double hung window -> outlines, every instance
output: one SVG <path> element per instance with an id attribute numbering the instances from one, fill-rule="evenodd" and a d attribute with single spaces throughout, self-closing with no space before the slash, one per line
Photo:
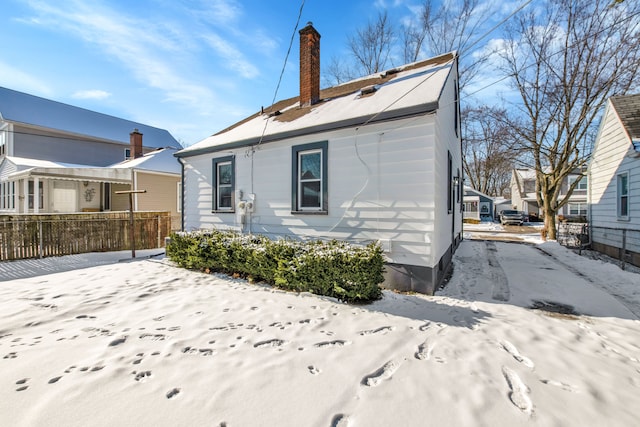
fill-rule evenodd
<path id="1" fill-rule="evenodd" d="M 292 147 L 292 211 L 299 213 L 327 213 L 327 202 L 328 198 L 327 183 L 327 142 L 322 142 L 302 145 Z"/>
<path id="2" fill-rule="evenodd" d="M 232 156 L 213 159 L 213 190 L 214 194 L 213 201 L 213 211 L 222 212 L 234 212 L 235 169 L 235 158 Z"/>
<path id="3" fill-rule="evenodd" d="M 617 215 L 619 219 L 628 219 L 629 215 L 628 208 L 629 210 L 629 187 L 628 183 L 629 177 L 628 171 L 617 175 Z"/>

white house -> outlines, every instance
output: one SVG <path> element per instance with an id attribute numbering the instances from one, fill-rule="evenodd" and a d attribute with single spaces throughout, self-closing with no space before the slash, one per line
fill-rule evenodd
<path id="1" fill-rule="evenodd" d="M 512 170 L 511 187 L 511 198 L 512 209 L 520 210 L 531 217 L 541 217 L 542 213 L 541 209 L 538 205 L 536 194 L 536 173 L 534 169 L 528 168 L 520 168 Z M 576 216 L 586 217 L 587 213 L 587 198 L 588 178 L 579 170 L 575 170 L 562 180 L 560 191 L 558 195 L 558 200 L 562 200 L 566 197 L 569 187 L 577 180 L 579 181 L 569 198 L 568 202 L 558 210 L 557 214 L 565 217 Z"/>
<path id="2" fill-rule="evenodd" d="M 595 146 L 588 170 L 590 183 L 589 196 L 589 218 L 592 244 L 593 248 L 612 256 L 640 266 L 640 94 L 625 96 L 616 96 L 609 99 L 597 136 Z"/>
<path id="3" fill-rule="evenodd" d="M 461 237 L 462 225 L 461 174 L 462 168 L 458 92 L 457 55 L 452 53 L 404 66 L 320 91 L 320 36 L 310 23 L 300 31 L 300 95 L 277 103 L 220 132 L 176 153 L 183 166 L 183 230 L 218 228 L 265 235 L 275 238 L 287 236 L 304 239 L 339 239 L 359 243 L 381 241 L 388 260 L 385 284 L 389 287 L 432 294 L 443 279 Z"/>
<path id="4" fill-rule="evenodd" d="M 141 210 L 146 205 L 155 209 L 172 211 L 177 216 L 177 191 L 181 168 L 171 153 L 182 147 L 166 130 L 0 87 L 0 215 L 87 212 L 128 209 L 128 197 L 114 194 L 116 190 L 136 188 L 141 182 L 138 171 L 144 169 L 147 177 L 151 171 L 146 165 L 153 163 L 156 195 L 139 196 Z M 126 166 L 109 167 L 127 160 Z M 171 161 L 158 162 L 160 156 Z"/>

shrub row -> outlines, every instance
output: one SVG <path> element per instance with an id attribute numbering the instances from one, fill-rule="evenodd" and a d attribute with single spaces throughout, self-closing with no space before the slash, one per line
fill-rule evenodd
<path id="1" fill-rule="evenodd" d="M 384 262 L 381 246 L 375 242 L 364 247 L 352 245 L 341 241 L 315 241 L 307 242 L 288 240 L 272 240 L 262 235 L 247 235 L 229 231 L 208 230 L 204 231 L 172 234 L 166 249 L 166 255 L 181 267 L 206 271 L 214 271 L 230 274 L 239 274 L 251 280 L 263 281 L 282 289 L 334 297 L 350 302 L 361 302 L 379 299 L 382 293 L 379 284 L 383 281 L 383 268 Z"/>

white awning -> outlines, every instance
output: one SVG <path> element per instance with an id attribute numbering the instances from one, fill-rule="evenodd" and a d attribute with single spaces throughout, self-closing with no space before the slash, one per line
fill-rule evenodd
<path id="1" fill-rule="evenodd" d="M 34 167 L 15 172 L 8 175 L 8 180 L 15 180 L 38 177 L 38 178 L 81 181 L 119 183 L 127 184 L 131 182 L 131 170 L 127 169 L 103 168 L 77 168 L 55 167 Z"/>

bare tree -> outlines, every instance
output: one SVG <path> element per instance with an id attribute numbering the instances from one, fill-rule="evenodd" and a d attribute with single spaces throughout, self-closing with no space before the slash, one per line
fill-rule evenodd
<path id="1" fill-rule="evenodd" d="M 419 12 L 417 22 L 410 22 L 405 24 L 402 29 L 402 40 L 404 47 L 404 62 L 414 62 L 422 55 L 433 56 L 457 50 L 461 56 L 460 67 L 460 90 L 462 91 L 467 83 L 477 75 L 481 65 L 487 61 L 491 54 L 482 50 L 477 50 L 472 56 L 470 50 L 480 37 L 486 23 L 493 12 L 488 2 L 480 0 L 454 0 L 442 1 L 436 9 L 432 0 L 424 0 Z"/>
<path id="2" fill-rule="evenodd" d="M 379 12 L 375 21 L 369 21 L 365 27 L 356 30 L 355 34 L 348 37 L 348 48 L 352 62 L 346 62 L 342 59 L 332 58 L 329 67 L 324 70 L 324 79 L 329 85 L 338 84 L 355 78 L 380 72 L 387 69 L 395 39 L 395 30 L 386 11 Z"/>
<path id="3" fill-rule="evenodd" d="M 504 196 L 510 184 L 511 173 L 513 166 L 515 154 L 513 148 L 516 144 L 509 126 L 505 124 L 506 111 L 484 105 L 476 108 L 466 108 L 462 112 L 463 165 L 466 179 L 471 187 L 490 196 Z"/>
<path id="4" fill-rule="evenodd" d="M 349 64 L 339 57 L 334 56 L 324 71 L 323 78 L 325 86 L 331 86 L 344 83 L 359 77 Z"/>
<path id="5" fill-rule="evenodd" d="M 578 181 L 573 183 L 564 197 L 560 197 L 561 183 L 571 173 L 582 168 L 590 154 L 595 128 L 603 107 L 610 96 L 625 93 L 635 87 L 640 67 L 640 23 L 638 2 L 629 2 L 610 8 L 611 0 L 547 0 L 544 5 L 518 17 L 508 29 L 508 38 L 502 51 L 503 67 L 519 97 L 510 113 L 515 113 L 520 124 L 513 127 L 531 157 L 536 173 L 537 200 L 545 219 L 545 227 L 549 238 L 556 239 L 555 221 L 558 210 L 566 204 Z"/>
<path id="6" fill-rule="evenodd" d="M 348 45 L 351 53 L 359 69 L 364 71 L 363 75 L 367 75 L 379 72 L 384 70 L 387 64 L 390 54 L 395 34 L 393 27 L 386 11 L 380 12 L 375 22 L 369 21 L 366 27 L 357 30 L 356 35 L 349 37 Z"/>

